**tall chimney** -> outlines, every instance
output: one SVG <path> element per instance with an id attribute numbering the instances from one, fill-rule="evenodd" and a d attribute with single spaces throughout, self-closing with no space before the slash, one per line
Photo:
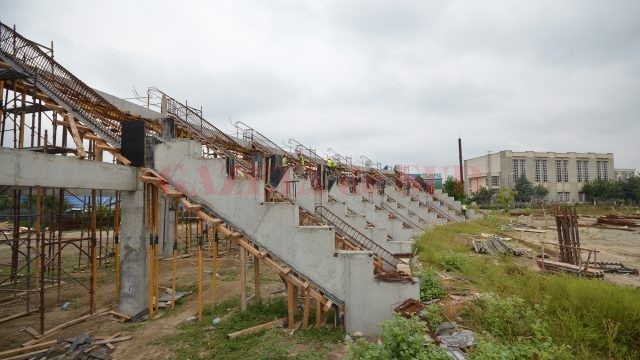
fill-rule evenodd
<path id="1" fill-rule="evenodd" d="M 463 168 L 462 153 L 461 138 L 458 138 L 459 157 L 459 163 L 460 177 L 460 181 L 463 185 L 464 183 Z"/>

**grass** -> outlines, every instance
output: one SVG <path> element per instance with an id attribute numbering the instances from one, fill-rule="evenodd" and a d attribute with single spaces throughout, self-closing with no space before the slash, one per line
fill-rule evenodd
<path id="1" fill-rule="evenodd" d="M 481 232 L 499 232 L 499 226 L 509 220 L 494 216 L 479 221 L 460 223 L 439 227 L 427 232 L 416 244 L 420 258 L 429 270 L 445 270 L 457 273 L 466 280 L 464 286 L 470 286 L 483 293 L 491 293 L 503 298 L 513 297 L 524 300 L 528 307 L 539 306 L 545 310 L 539 314 L 553 342 L 556 346 L 566 345 L 576 359 L 635 359 L 640 358 L 640 289 L 614 285 L 603 281 L 577 278 L 567 275 L 550 275 L 524 269 L 510 257 L 493 257 L 475 254 L 470 251 L 462 234 L 477 234 Z M 482 323 L 474 322 L 474 318 L 466 318 L 476 331 L 491 333 L 492 329 L 483 327 Z"/>
<path id="2" fill-rule="evenodd" d="M 160 339 L 160 343 L 169 345 L 175 352 L 173 357 L 177 359 L 195 359 L 202 358 L 231 359 L 324 359 L 329 351 L 340 342 L 345 334 L 339 330 L 322 328 L 297 331 L 292 335 L 278 328 L 259 333 L 230 340 L 226 338 L 226 334 L 287 316 L 286 298 L 280 298 L 274 299 L 270 302 L 249 306 L 246 312 L 239 312 L 239 299 L 236 297 L 225 301 L 214 307 L 205 308 L 203 321 L 199 323 L 184 323 L 179 325 L 179 334 L 167 336 Z M 219 317 L 223 320 L 211 331 L 205 331 L 215 317 Z M 305 345 L 295 349 L 297 354 L 290 354 L 296 345 Z"/>
<path id="3" fill-rule="evenodd" d="M 630 215 L 636 215 L 640 214 L 640 207 L 622 204 L 617 205 L 609 204 L 605 204 L 595 205 L 587 203 L 579 203 L 575 204 L 578 215 L 591 216 L 599 216 L 611 214 Z M 543 212 L 541 208 L 535 208 L 531 210 L 533 215 L 542 216 Z M 554 206 L 545 206 L 546 215 L 552 214 L 554 210 Z"/>

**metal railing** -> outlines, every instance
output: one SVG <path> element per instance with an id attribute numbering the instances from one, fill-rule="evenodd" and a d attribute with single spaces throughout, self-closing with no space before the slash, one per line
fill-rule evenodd
<path id="1" fill-rule="evenodd" d="M 417 197 L 413 196 L 412 195 L 411 200 L 420 202 L 419 203 L 419 204 L 424 206 L 440 215 L 449 221 L 453 221 L 455 220 L 451 215 L 434 205 L 427 202 L 426 203 L 419 200 L 418 199 Z"/>
<path id="2" fill-rule="evenodd" d="M 47 95 L 59 105 L 72 114 L 112 146 L 119 147 L 121 138 L 121 121 L 131 120 L 130 116 L 122 112 L 114 106 L 57 62 L 36 43 L 23 37 L 10 27 L 0 22 L 0 58 L 13 67 L 29 75 L 33 80 L 35 87 Z"/>
<path id="3" fill-rule="evenodd" d="M 422 227 L 401 214 L 390 206 L 383 202 L 382 201 L 381 206 L 381 207 L 389 212 L 395 217 L 399 220 L 401 221 L 408 226 L 416 230 L 422 230 Z"/>
<path id="4" fill-rule="evenodd" d="M 314 163 L 317 165 L 325 165 L 325 160 L 314 151 L 314 150 L 303 145 L 296 140 L 291 137 L 288 141 L 290 145 L 294 146 L 294 152 L 299 156 L 303 156 L 305 159 Z"/>
<path id="5" fill-rule="evenodd" d="M 197 110 L 178 101 L 157 88 L 151 86 L 147 91 L 149 103 L 153 99 L 162 102 L 164 97 L 167 108 L 167 113 L 175 118 L 181 125 L 186 127 L 190 130 L 191 136 L 201 142 L 202 144 L 222 152 L 226 157 L 234 160 L 245 172 L 252 173 L 252 165 L 247 161 L 230 152 L 233 151 L 239 151 L 246 152 L 245 148 L 229 136 L 210 123 L 199 114 Z"/>
<path id="6" fill-rule="evenodd" d="M 261 133 L 242 122 L 238 121 L 234 125 L 238 133 L 238 137 L 242 136 L 243 140 L 250 142 L 253 145 L 261 152 L 266 155 L 277 155 L 287 157 L 291 157 L 288 153 Z"/>
<path id="7" fill-rule="evenodd" d="M 391 253 L 377 244 L 368 237 L 350 225 L 328 209 L 321 205 L 315 207 L 315 212 L 325 221 L 334 227 L 337 233 L 351 240 L 362 248 L 371 251 L 382 259 L 386 269 L 390 271 L 396 271 L 399 260 Z"/>

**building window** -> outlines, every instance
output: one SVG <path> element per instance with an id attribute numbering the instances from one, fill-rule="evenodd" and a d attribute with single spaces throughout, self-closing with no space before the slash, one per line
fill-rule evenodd
<path id="1" fill-rule="evenodd" d="M 598 179 L 606 180 L 610 179 L 608 177 L 608 161 L 604 160 L 598 160 L 600 161 L 596 161 L 596 174 Z"/>
<path id="2" fill-rule="evenodd" d="M 500 185 L 500 177 L 498 176 L 492 176 L 491 179 L 491 186 L 494 187 L 499 187 Z"/>
<path id="3" fill-rule="evenodd" d="M 556 160 L 556 181 L 559 182 L 567 182 L 569 181 L 568 172 L 568 160 Z"/>
<path id="4" fill-rule="evenodd" d="M 535 161 L 534 159 L 535 175 L 535 182 L 547 182 L 548 180 L 547 164 L 547 160 L 536 159 Z"/>
<path id="5" fill-rule="evenodd" d="M 586 194 L 583 192 L 579 192 L 578 195 L 578 201 L 581 202 L 586 202 Z"/>
<path id="6" fill-rule="evenodd" d="M 513 166 L 513 180 L 514 182 L 522 176 L 526 176 L 526 172 L 525 159 L 514 159 L 512 160 Z"/>
<path id="7" fill-rule="evenodd" d="M 569 202 L 570 200 L 570 193 L 568 192 L 557 192 L 557 201 L 560 202 Z"/>
<path id="8" fill-rule="evenodd" d="M 577 181 L 580 182 L 588 182 L 589 180 L 588 167 L 588 161 L 586 160 L 577 160 L 576 162 L 577 176 Z"/>

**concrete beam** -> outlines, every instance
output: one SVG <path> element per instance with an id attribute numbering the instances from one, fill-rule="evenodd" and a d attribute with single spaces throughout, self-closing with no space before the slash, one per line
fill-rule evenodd
<path id="1" fill-rule="evenodd" d="M 72 157 L 53 155 L 18 149 L 0 148 L 0 185 L 9 186 L 40 186 L 52 188 L 101 189 L 128 191 L 135 191 L 137 187 L 137 169 L 129 166 L 105 163 L 96 161 L 82 160 Z"/>

